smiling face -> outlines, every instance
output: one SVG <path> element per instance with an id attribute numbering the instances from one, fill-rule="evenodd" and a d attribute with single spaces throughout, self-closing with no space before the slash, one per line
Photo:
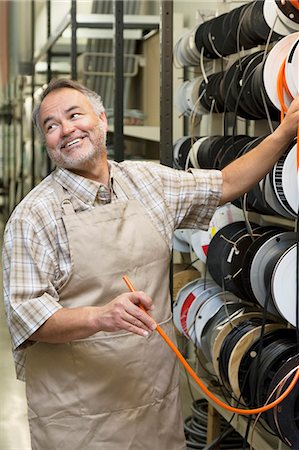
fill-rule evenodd
<path id="1" fill-rule="evenodd" d="M 61 88 L 53 91 L 48 94 L 41 103 L 39 119 L 40 124 L 44 133 L 46 146 L 50 157 L 57 166 L 69 169 L 80 174 L 91 171 L 99 164 L 101 160 L 106 160 L 106 136 L 107 124 L 105 114 L 97 116 L 90 101 L 83 93 L 71 88 Z"/>

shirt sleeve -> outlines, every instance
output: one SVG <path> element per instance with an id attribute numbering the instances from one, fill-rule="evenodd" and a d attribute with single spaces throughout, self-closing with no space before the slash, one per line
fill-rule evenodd
<path id="1" fill-rule="evenodd" d="M 25 219 L 17 218 L 8 222 L 4 234 L 3 252 L 2 256 L 3 260 L 3 278 L 4 300 L 8 323 L 9 328 L 12 340 L 13 349 L 17 349 L 52 315 L 61 308 L 58 294 L 53 284 L 55 276 L 55 263 L 50 251 L 46 248 L 45 243 L 41 241 L 38 231 L 35 230 L 33 225 Z"/>
<path id="2" fill-rule="evenodd" d="M 179 228 L 199 228 L 207 231 L 211 219 L 219 205 L 222 193 L 222 176 L 221 171 L 215 170 L 193 169 L 185 171 L 163 168 L 162 173 L 164 192 L 170 213 L 173 219 L 173 223 L 174 229 Z"/>

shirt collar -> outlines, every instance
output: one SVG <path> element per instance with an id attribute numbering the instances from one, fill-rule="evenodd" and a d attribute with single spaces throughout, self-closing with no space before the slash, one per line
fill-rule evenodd
<path id="1" fill-rule="evenodd" d="M 54 179 L 60 184 L 72 195 L 76 196 L 77 198 L 85 203 L 93 204 L 95 201 L 100 188 L 102 184 L 98 182 L 89 179 L 76 174 L 66 169 L 62 168 L 56 168 L 53 174 Z M 110 184 L 111 182 L 111 172 L 110 174 Z"/>

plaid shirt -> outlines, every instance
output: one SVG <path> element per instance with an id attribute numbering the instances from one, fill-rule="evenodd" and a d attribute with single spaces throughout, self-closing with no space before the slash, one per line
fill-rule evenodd
<path id="1" fill-rule="evenodd" d="M 65 169 L 57 169 L 46 178 L 26 196 L 13 212 L 5 228 L 3 251 L 3 273 L 4 299 L 14 355 L 17 377 L 24 380 L 25 347 L 33 343 L 27 340 L 44 322 L 60 308 L 58 290 L 68 277 L 71 270 L 71 261 L 66 231 L 62 219 L 62 211 L 57 197 L 53 189 L 53 179 L 66 188 L 71 197 L 72 204 L 77 212 L 100 207 L 105 203 L 126 200 L 125 194 L 113 180 L 114 174 L 124 179 L 136 199 L 142 203 L 154 225 L 171 249 L 173 233 L 176 228 L 196 228 L 207 229 L 210 221 L 218 205 L 222 190 L 222 179 L 221 172 L 214 170 L 192 170 L 188 172 L 175 170 L 158 164 L 146 162 L 129 162 L 117 163 L 110 160 L 111 189 L 94 181 L 77 175 Z"/>

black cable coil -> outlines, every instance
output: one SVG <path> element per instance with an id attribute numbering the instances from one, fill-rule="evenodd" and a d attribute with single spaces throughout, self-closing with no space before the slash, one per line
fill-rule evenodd
<path id="1" fill-rule="evenodd" d="M 186 438 L 187 450 L 196 449 L 212 450 L 214 448 L 232 450 L 240 450 L 244 448 L 243 443 L 244 440 L 226 420 L 221 416 L 221 430 L 220 434 L 212 443 L 207 445 L 208 412 L 208 401 L 204 399 L 193 400 L 191 409 L 193 414 L 185 419 L 184 429 Z"/>

